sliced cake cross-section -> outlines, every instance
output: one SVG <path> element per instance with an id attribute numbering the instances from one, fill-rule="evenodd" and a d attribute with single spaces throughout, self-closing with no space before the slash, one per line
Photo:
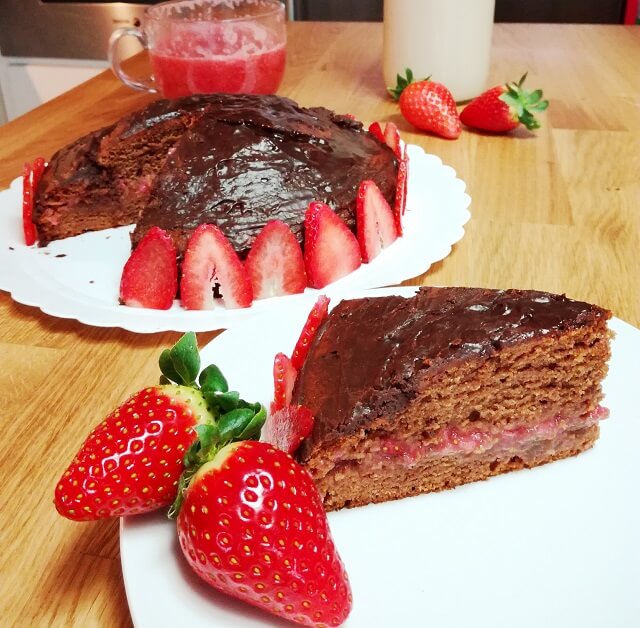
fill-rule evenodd
<path id="1" fill-rule="evenodd" d="M 307 406 L 315 416 L 315 428 L 296 454 L 315 479 L 328 511 L 450 488 L 516 469 L 528 468 L 577 454 L 591 447 L 599 435 L 598 421 L 608 415 L 600 405 L 602 398 L 601 382 L 606 373 L 610 353 L 607 321 L 611 313 L 594 305 L 543 292 L 511 290 L 502 291 L 462 288 L 421 288 L 413 298 L 393 296 L 342 301 L 334 309 L 318 331 L 296 382 L 291 403 Z"/>

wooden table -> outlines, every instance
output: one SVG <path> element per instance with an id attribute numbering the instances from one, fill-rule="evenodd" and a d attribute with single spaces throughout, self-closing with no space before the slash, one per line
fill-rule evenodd
<path id="1" fill-rule="evenodd" d="M 515 79 L 528 69 L 530 86 L 542 86 L 551 104 L 536 135 L 521 131 L 505 137 L 464 132 L 457 142 L 415 133 L 398 114 L 397 106 L 385 97 L 380 60 L 382 33 L 380 24 L 290 24 L 289 61 L 281 92 L 305 105 L 323 105 L 366 121 L 394 120 L 406 140 L 438 155 L 466 181 L 473 202 L 465 236 L 446 259 L 410 283 L 441 285 L 536 288 L 595 302 L 612 309 L 615 315 L 639 327 L 640 174 L 640 27 L 497 24 L 494 32 L 491 83 Z M 92 328 L 73 321 L 52 318 L 33 308 L 15 304 L 6 293 L 0 293 L 1 420 L 3 443 L 1 459 L 2 544 L 0 582 L 0 623 L 4 626 L 130 626 L 119 561 L 117 520 L 78 525 L 57 516 L 52 504 L 54 484 L 91 427 L 130 393 L 156 380 L 158 351 L 178 339 L 175 333 L 138 335 L 117 329 Z M 55 149 L 145 103 L 148 98 L 120 86 L 108 71 L 0 129 L 0 188 L 20 173 L 22 163 L 39 155 L 49 157 Z M 145 59 L 135 59 L 128 69 L 144 71 Z M 216 334 L 200 334 L 201 345 Z"/>

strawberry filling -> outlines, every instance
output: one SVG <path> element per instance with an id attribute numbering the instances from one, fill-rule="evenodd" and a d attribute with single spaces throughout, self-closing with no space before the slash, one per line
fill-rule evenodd
<path id="1" fill-rule="evenodd" d="M 516 455 L 521 450 L 526 449 L 537 442 L 558 440 L 567 433 L 592 426 L 608 417 L 610 411 L 599 405 L 595 410 L 580 416 L 568 416 L 556 415 L 545 419 L 534 425 L 516 425 L 501 430 L 486 424 L 481 428 L 462 429 L 454 425 L 441 428 L 428 441 L 402 441 L 398 439 L 377 439 L 371 445 L 368 453 L 373 456 L 374 464 L 383 464 L 391 461 L 410 467 L 427 458 L 434 458 L 447 456 L 492 454 L 501 455 Z"/>

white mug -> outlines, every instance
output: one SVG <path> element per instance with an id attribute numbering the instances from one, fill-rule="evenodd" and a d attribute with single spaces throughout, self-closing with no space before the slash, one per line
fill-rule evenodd
<path id="1" fill-rule="evenodd" d="M 495 0 L 384 0 L 384 37 L 383 70 L 387 87 L 395 87 L 397 74 L 404 74 L 406 68 L 411 68 L 416 79 L 431 77 L 433 81 L 444 84 L 452 93 L 457 102 L 469 101 L 486 89 L 490 63 L 491 41 Z"/>

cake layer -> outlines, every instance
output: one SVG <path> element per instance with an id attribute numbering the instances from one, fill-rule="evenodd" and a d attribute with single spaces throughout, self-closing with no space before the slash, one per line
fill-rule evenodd
<path id="1" fill-rule="evenodd" d="M 116 182 L 110 171 L 97 164 L 96 159 L 102 137 L 111 130 L 110 126 L 81 138 L 53 156 L 50 164 L 45 170 L 38 184 L 34 214 L 37 218 L 38 237 L 41 245 L 46 245 L 52 240 L 79 234 L 84 232 L 129 224 L 138 217 L 136 212 L 131 213 L 122 205 Z"/>
<path id="2" fill-rule="evenodd" d="M 560 459 L 574 456 L 592 447 L 598 436 L 599 429 L 597 424 L 574 430 L 563 430 L 553 438 L 520 443 L 518 448 L 491 450 L 476 454 L 457 453 L 445 455 L 431 455 L 422 457 L 411 466 L 389 460 L 386 464 L 371 466 L 346 466 L 336 469 L 334 473 L 316 483 L 323 497 L 325 508 L 330 511 L 346 507 L 353 507 L 453 488 L 464 484 L 487 479 L 506 472 L 539 466 Z"/>

